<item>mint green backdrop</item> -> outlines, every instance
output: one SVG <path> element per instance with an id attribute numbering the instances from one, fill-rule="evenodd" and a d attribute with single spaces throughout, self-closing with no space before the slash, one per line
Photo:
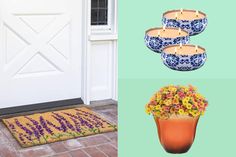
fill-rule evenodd
<path id="1" fill-rule="evenodd" d="M 153 93 L 163 86 L 170 84 L 177 84 L 186 85 L 191 84 L 197 87 L 199 91 L 209 100 L 209 106 L 204 116 L 200 118 L 194 143 L 188 153 L 175 156 L 186 156 L 190 157 L 209 156 L 221 157 L 222 156 L 236 156 L 236 103 L 234 99 L 236 95 L 236 30 L 232 30 L 236 27 L 236 15 L 234 12 L 236 5 L 236 1 L 232 0 L 220 0 L 220 1 L 206 0 L 119 0 L 119 157 L 166 157 L 175 155 L 166 153 L 160 144 L 157 135 L 156 127 L 152 117 L 145 114 L 144 110 L 144 106 L 149 100 Z M 191 43 L 199 45 L 207 49 L 208 60 L 201 69 L 190 72 L 180 72 L 171 70 L 164 66 L 160 59 L 160 55 L 149 50 L 144 44 L 144 31 L 152 27 L 161 26 L 162 13 L 166 11 L 179 8 L 196 9 L 204 12 L 208 15 L 209 24 L 204 32 L 191 38 Z"/>

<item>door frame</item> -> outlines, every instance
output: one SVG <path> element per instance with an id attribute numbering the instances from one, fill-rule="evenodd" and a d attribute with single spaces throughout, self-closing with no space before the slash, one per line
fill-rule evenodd
<path id="1" fill-rule="evenodd" d="M 83 31 L 82 43 L 83 47 L 81 48 L 83 49 L 82 54 L 82 81 L 81 85 L 82 89 L 81 93 L 81 97 L 84 103 L 84 104 L 89 105 L 91 101 L 90 94 L 91 90 L 90 92 L 91 87 L 90 82 L 91 70 L 90 72 L 91 66 L 91 44 L 90 37 L 93 36 L 92 31 L 93 33 L 93 29 L 90 23 L 91 21 L 91 0 L 83 0 L 83 24 L 82 29 L 83 27 L 82 33 Z M 117 91 L 118 87 L 117 86 L 118 82 L 117 75 L 117 60 L 118 58 L 117 53 L 113 55 L 112 64 L 112 95 L 111 99 L 116 100 L 118 99 L 118 95 Z M 108 40 L 114 40 L 113 37 L 117 38 L 117 26 L 118 22 L 117 21 L 118 17 L 117 12 L 118 0 L 114 0 L 113 16 L 109 18 L 114 18 L 113 31 L 111 34 L 108 38 L 112 38 Z M 118 45 L 116 44 L 115 43 L 113 48 L 116 52 L 117 51 Z M 111 11 L 111 8 L 107 8 L 110 9 Z M 106 36 L 108 36 L 107 35 L 103 35 Z M 111 2 L 110 0 L 108 1 Z"/>
<path id="2" fill-rule="evenodd" d="M 83 35 L 82 40 L 82 61 L 81 72 L 82 76 L 81 81 L 81 97 L 84 103 L 85 104 L 89 105 L 90 103 L 90 90 L 89 92 L 90 85 L 89 80 L 90 58 L 89 60 L 90 54 L 89 56 L 90 48 L 90 44 L 88 41 L 88 36 L 91 29 L 90 21 L 91 17 L 90 13 L 91 7 L 91 0 L 83 0 L 82 4 L 83 6 L 83 17 L 82 21 L 83 25 L 82 28 Z"/>

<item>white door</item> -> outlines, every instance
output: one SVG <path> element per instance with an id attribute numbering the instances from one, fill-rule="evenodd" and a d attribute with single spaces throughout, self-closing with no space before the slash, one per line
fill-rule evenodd
<path id="1" fill-rule="evenodd" d="M 81 76 L 82 30 L 82 0 L 0 0 L 0 108 L 10 107 L 31 104 L 54 101 L 77 98 L 81 98 Z"/>

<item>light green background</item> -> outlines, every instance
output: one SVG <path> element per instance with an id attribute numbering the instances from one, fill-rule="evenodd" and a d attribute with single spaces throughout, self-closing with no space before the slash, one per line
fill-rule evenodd
<path id="1" fill-rule="evenodd" d="M 235 11 L 236 1 L 232 0 L 218 0 L 220 1 L 209 0 L 119 0 L 119 114 L 119 157 L 166 157 L 174 155 L 166 153 L 160 144 L 157 136 L 157 132 L 155 124 L 151 116 L 147 116 L 144 111 L 144 106 L 149 100 L 153 93 L 163 86 L 170 84 L 177 84 L 186 85 L 191 84 L 198 87 L 199 91 L 209 100 L 209 106 L 204 116 L 200 118 L 195 141 L 189 152 L 185 154 L 176 156 L 190 156 L 188 157 L 211 156 L 217 157 L 226 156 L 236 156 L 236 104 L 234 98 L 236 94 L 236 52 L 235 48 L 236 42 L 235 38 L 236 36 L 236 16 Z M 160 59 L 160 55 L 153 52 L 144 45 L 144 31 L 152 27 L 161 26 L 162 13 L 166 11 L 179 8 L 196 9 L 204 12 L 208 15 L 209 24 L 204 32 L 191 38 L 191 43 L 199 45 L 206 48 L 208 57 L 206 64 L 200 69 L 190 72 L 180 72 L 171 70 L 164 66 Z"/>
<path id="2" fill-rule="evenodd" d="M 119 78 L 203 78 L 236 78 L 236 74 L 235 70 L 236 64 L 236 31 L 235 29 L 236 25 L 236 15 L 235 13 L 236 1 L 234 0 L 170 0 L 119 0 Z M 200 34 L 191 38 L 191 43 L 199 45 L 206 48 L 208 59 L 205 64 L 201 69 L 191 72 L 185 73 L 171 70 L 164 66 L 160 58 L 160 55 L 153 52 L 144 45 L 144 32 L 148 29 L 154 27 L 161 26 L 162 14 L 166 11 L 179 8 L 194 9 L 202 11 L 206 13 L 209 21 L 206 30 Z"/>

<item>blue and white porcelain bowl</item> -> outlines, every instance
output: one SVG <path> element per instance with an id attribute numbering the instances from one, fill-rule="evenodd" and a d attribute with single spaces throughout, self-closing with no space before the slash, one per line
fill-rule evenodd
<path id="1" fill-rule="evenodd" d="M 193 10 L 182 10 L 184 11 L 178 10 L 170 10 L 172 11 L 168 11 L 163 14 L 162 22 L 163 26 L 167 27 L 176 28 L 180 28 L 188 32 L 190 36 L 196 35 L 204 31 L 206 27 L 208 22 L 206 14 L 202 12 Z"/>
<path id="2" fill-rule="evenodd" d="M 199 46 L 198 45 L 197 50 L 196 52 L 196 47 L 193 45 L 183 45 L 181 49 L 179 45 L 171 45 L 173 46 L 168 46 L 162 50 L 164 51 L 161 53 L 161 57 L 163 61 L 164 64 L 171 69 L 181 71 L 190 71 L 198 69 L 203 66 L 206 61 L 207 57 L 205 50 L 205 49 Z"/>
<path id="3" fill-rule="evenodd" d="M 185 30 L 180 30 L 178 28 L 152 28 L 148 30 L 147 30 L 145 34 L 145 38 L 144 38 L 146 46 L 151 50 L 158 53 L 161 53 L 164 47 L 171 45 L 180 44 L 180 43 L 185 44 L 189 43 L 190 39 L 188 32 L 184 31 Z M 179 35 L 179 30 L 180 32 L 180 34 Z M 165 30 L 164 32 L 162 31 Z M 158 33 L 159 32 L 161 33 Z"/>

